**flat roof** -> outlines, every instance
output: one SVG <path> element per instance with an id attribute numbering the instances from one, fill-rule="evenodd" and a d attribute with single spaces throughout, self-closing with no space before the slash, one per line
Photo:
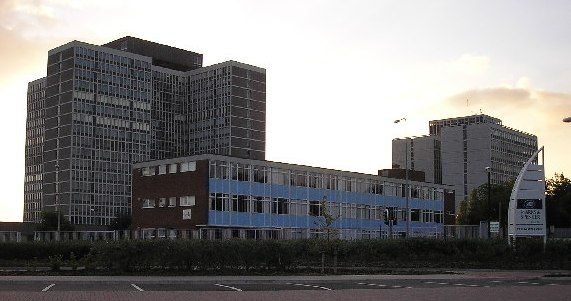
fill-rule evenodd
<path id="1" fill-rule="evenodd" d="M 211 154 L 204 154 L 200 155 L 172 158 L 170 159 L 157 160 L 135 163 L 133 166 L 134 169 L 159 165 L 185 162 L 189 161 L 212 160 L 231 161 L 245 164 L 262 165 L 284 169 L 291 169 L 308 172 L 319 173 L 326 173 L 340 176 L 351 177 L 358 177 L 385 181 L 395 183 L 404 184 L 407 180 L 385 177 L 375 174 L 370 174 L 355 172 L 332 169 L 295 164 L 278 162 L 265 160 L 258 160 Z M 421 182 L 409 180 L 410 182 L 415 184 L 448 190 L 453 190 L 453 185 L 444 185 L 427 182 Z"/>

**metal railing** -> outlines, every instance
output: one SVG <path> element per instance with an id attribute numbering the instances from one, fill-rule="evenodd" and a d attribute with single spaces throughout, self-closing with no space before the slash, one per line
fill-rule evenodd
<path id="1" fill-rule="evenodd" d="M 324 229 L 290 228 L 226 228 L 207 227 L 198 229 L 184 229 L 146 228 L 134 230 L 114 231 L 60 231 L 58 240 L 58 231 L 34 231 L 33 241 L 73 241 L 77 240 L 88 241 L 123 240 L 140 239 L 144 240 L 155 239 L 202 239 L 215 240 L 234 239 L 277 240 L 300 239 L 324 238 L 350 240 L 359 239 L 368 239 L 389 238 L 390 234 L 387 230 L 337 229 L 332 229 L 328 231 Z M 410 237 L 442 237 L 443 233 L 437 226 L 432 229 L 411 227 Z M 400 238 L 405 237 L 403 229 L 395 230 L 392 234 L 392 238 Z"/>
<path id="2" fill-rule="evenodd" d="M 349 240 L 358 239 L 368 239 L 389 238 L 390 234 L 388 230 L 336 229 L 329 231 L 322 229 L 292 228 L 221 228 L 210 227 L 198 229 L 178 229 L 152 228 L 132 230 L 110 231 L 61 231 L 59 241 L 93 241 L 147 239 L 207 239 L 212 240 L 235 239 L 254 239 L 258 240 L 275 239 L 281 240 L 298 239 L 324 238 Z M 466 239 L 479 239 L 488 238 L 480 225 L 445 225 L 432 229 L 410 227 L 410 237 L 420 237 Z M 0 242 L 19 242 L 31 239 L 35 241 L 57 241 L 57 231 L 35 231 L 32 237 L 17 231 L 0 231 Z M 551 228 L 549 238 L 564 239 L 571 239 L 571 228 Z M 392 238 L 404 238 L 404 229 L 395 229 L 392 234 Z"/>
<path id="3" fill-rule="evenodd" d="M 444 225 L 443 237 L 447 238 L 466 239 L 470 239 L 483 238 L 481 234 L 482 233 L 480 225 Z"/>
<path id="4" fill-rule="evenodd" d="M 17 231 L 0 231 L 0 242 L 21 242 L 22 240 L 22 233 Z"/>

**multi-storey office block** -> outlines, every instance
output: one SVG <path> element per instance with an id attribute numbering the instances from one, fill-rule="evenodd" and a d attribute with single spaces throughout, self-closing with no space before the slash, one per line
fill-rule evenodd
<path id="1" fill-rule="evenodd" d="M 265 116 L 266 106 L 265 83 L 265 69 L 233 61 L 228 61 L 188 72 L 189 78 L 189 95 L 183 113 L 189 119 L 186 123 L 187 131 L 185 137 L 189 138 L 187 154 L 219 154 L 261 160 L 265 160 Z"/>
<path id="2" fill-rule="evenodd" d="M 398 221 L 393 233 L 405 233 L 405 215 L 404 180 L 357 173 L 266 161 L 213 155 L 194 156 L 138 163 L 133 166 L 133 224 L 135 228 L 151 232 L 158 230 L 159 236 L 166 233 L 168 229 L 233 229 L 237 233 L 259 229 L 287 229 L 318 233 L 323 230 L 324 205 L 335 219 L 333 226 L 342 238 L 375 237 L 388 234 L 389 229 L 382 220 L 386 208 L 397 213 Z M 453 192 L 448 190 L 445 186 L 421 182 L 412 182 L 410 186 L 411 235 L 434 235 L 442 233 L 444 199 L 453 200 Z"/>
<path id="3" fill-rule="evenodd" d="M 425 173 L 426 181 L 431 183 L 442 184 L 441 140 L 436 136 L 421 136 L 419 137 L 401 138 L 393 139 L 392 144 L 392 164 L 404 168 L 408 168 L 409 170 L 422 171 Z"/>
<path id="4" fill-rule="evenodd" d="M 203 153 L 218 153 L 251 158 L 265 158 L 265 69 L 235 62 L 228 62 L 201 69 L 203 55 L 131 37 L 125 37 L 101 46 L 74 41 L 48 51 L 47 78 L 30 83 L 29 90 L 26 152 L 25 207 L 24 211 L 25 221 L 39 221 L 39 213 L 44 210 L 60 210 L 73 224 L 108 224 L 118 213 L 130 211 L 131 191 L 131 171 L 133 163 Z"/>
<path id="5" fill-rule="evenodd" d="M 120 212 L 127 212 L 130 208 L 130 192 L 131 184 L 130 171 L 132 163 L 149 160 L 151 151 L 151 62 L 150 58 L 109 48 L 74 41 L 49 51 L 45 107 L 45 137 L 43 153 L 43 165 L 44 169 L 43 190 L 44 207 L 48 210 L 57 206 L 73 224 L 105 224 Z"/>
<path id="6" fill-rule="evenodd" d="M 132 37 L 124 37 L 103 45 L 103 46 L 145 56 L 151 58 L 152 86 L 151 113 L 151 135 L 150 139 L 151 147 L 150 158 L 155 159 L 169 158 L 192 154 L 185 150 L 188 138 L 183 135 L 187 119 L 183 112 L 188 101 L 189 79 L 188 72 L 202 67 L 203 55 L 197 53 L 140 39 Z"/>
<path id="7" fill-rule="evenodd" d="M 43 167 L 43 150 L 44 134 L 45 130 L 44 125 L 44 112 L 45 90 L 46 78 L 42 78 L 28 84 L 26 127 L 25 162 L 24 204 L 24 221 L 39 222 L 41 218 L 40 214 L 43 208 L 42 197 Z"/>
<path id="8" fill-rule="evenodd" d="M 151 110 L 151 158 L 156 159 L 161 159 L 177 157 L 187 154 L 183 146 L 186 145 L 188 138 L 184 136 L 185 118 L 183 111 L 187 101 L 188 78 L 183 72 L 152 66 L 153 96 Z"/>
<path id="9" fill-rule="evenodd" d="M 430 136 L 393 139 L 393 164 L 404 166 L 406 159 L 405 155 L 408 151 L 409 168 L 426 172 L 427 181 L 454 186 L 457 209 L 461 201 L 466 200 L 473 189 L 487 182 L 487 174 L 486 167 L 490 167 L 490 177 L 493 184 L 508 182 L 515 179 L 520 169 L 527 160 L 537 149 L 537 137 L 502 125 L 502 120 L 482 114 L 469 116 L 429 121 Z"/>
<path id="10" fill-rule="evenodd" d="M 487 182 L 487 173 L 486 168 L 490 166 L 490 179 L 492 184 L 506 183 L 515 179 L 523 165 L 537 149 L 537 137 L 496 123 L 480 123 L 459 126 L 443 127 L 441 131 L 443 183 L 454 186 L 456 193 L 456 205 L 459 206 L 460 202 L 467 199 L 472 190 Z"/>

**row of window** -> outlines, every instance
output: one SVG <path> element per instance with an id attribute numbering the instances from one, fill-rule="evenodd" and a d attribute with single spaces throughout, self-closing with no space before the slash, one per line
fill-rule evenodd
<path id="1" fill-rule="evenodd" d="M 209 178 L 225 179 L 291 186 L 306 187 L 312 188 L 376 194 L 390 196 L 405 196 L 405 185 L 399 183 L 363 178 L 350 177 L 293 170 L 223 161 L 211 160 L 209 168 Z M 432 187 L 411 184 L 409 190 L 409 197 L 432 200 L 443 200 L 443 190 Z"/>
<path id="2" fill-rule="evenodd" d="M 189 172 L 196 171 L 196 161 L 191 161 L 189 162 L 182 162 L 178 163 L 166 164 L 156 166 L 144 167 L 142 169 L 142 176 L 146 176 L 163 175 L 168 173 L 170 174 L 180 172 Z"/>
<path id="3" fill-rule="evenodd" d="M 277 197 L 269 197 L 245 195 L 232 195 L 221 193 L 211 193 L 209 200 L 209 207 L 211 211 L 219 211 L 253 213 L 282 214 L 301 216 L 324 216 L 329 215 L 335 218 L 366 219 L 367 220 L 383 220 L 386 208 L 395 213 L 397 220 L 406 220 L 405 208 L 389 207 L 379 205 L 359 204 L 339 202 L 326 202 L 290 199 Z M 418 209 L 410 209 L 411 215 L 411 221 L 443 223 L 443 211 Z"/>
<path id="4" fill-rule="evenodd" d="M 148 199 L 142 199 L 142 207 L 143 209 L 159 207 L 177 207 L 177 197 L 168 197 L 170 198 Z M 196 205 L 195 196 L 182 196 L 178 198 L 180 207 L 188 207 Z"/>

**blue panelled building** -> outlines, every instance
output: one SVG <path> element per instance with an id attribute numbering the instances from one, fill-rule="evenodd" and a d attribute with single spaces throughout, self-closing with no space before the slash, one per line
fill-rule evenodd
<path id="1" fill-rule="evenodd" d="M 406 236 L 406 181 L 402 179 L 291 164 L 216 155 L 199 155 L 139 163 L 134 165 L 133 178 L 133 224 L 139 229 L 155 233 L 169 233 L 176 229 L 185 229 L 196 235 L 217 238 L 304 238 L 321 236 L 327 234 L 344 239 Z M 453 202 L 455 193 L 446 186 L 418 181 L 409 181 L 410 236 L 439 236 L 443 231 L 445 201 Z M 325 221 L 326 215 L 333 220 L 329 225 Z M 388 218 L 396 224 L 390 229 Z"/>

